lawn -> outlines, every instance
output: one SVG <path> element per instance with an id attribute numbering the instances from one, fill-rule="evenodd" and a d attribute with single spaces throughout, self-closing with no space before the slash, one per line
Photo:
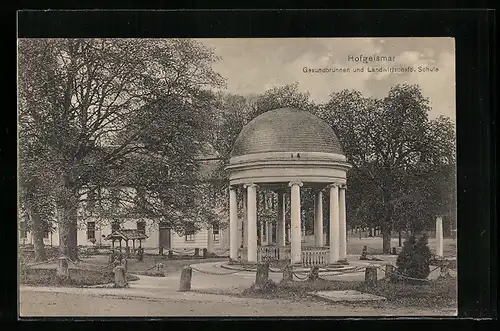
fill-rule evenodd
<path id="1" fill-rule="evenodd" d="M 349 234 L 347 245 L 347 253 L 351 255 L 360 255 L 364 246 L 367 246 L 369 254 L 376 255 L 382 254 L 382 237 L 368 237 L 360 239 L 357 236 Z M 457 252 L 457 241 L 449 238 L 445 238 L 443 242 L 444 242 L 443 252 L 445 256 L 456 256 Z M 433 253 L 435 252 L 436 246 L 436 242 L 435 238 L 429 238 L 429 247 Z M 398 238 L 391 238 L 391 248 L 394 247 L 398 248 Z M 404 237 L 402 241 L 404 243 Z"/>
<path id="2" fill-rule="evenodd" d="M 127 272 L 133 274 L 141 274 L 149 270 L 152 270 L 157 263 L 162 263 L 165 273 L 171 273 L 180 272 L 183 266 L 189 265 L 195 263 L 210 262 L 223 261 L 227 261 L 227 258 L 188 259 L 178 260 L 179 259 L 170 260 L 165 256 L 144 255 L 143 261 L 138 261 L 134 258 L 127 260 Z M 97 255 L 82 259 L 82 265 L 96 266 L 106 266 L 109 262 L 109 257 L 106 255 Z"/>
<path id="3" fill-rule="evenodd" d="M 62 282 L 56 277 L 57 262 L 53 261 L 48 263 L 36 265 L 32 267 L 28 267 L 24 263 L 20 269 L 20 283 L 24 285 L 41 286 L 84 286 L 113 283 L 114 279 L 114 275 L 112 271 L 112 266 L 109 262 L 109 256 L 105 255 L 96 255 L 88 257 L 82 257 L 78 263 L 69 262 L 69 267 L 70 279 Z M 149 255 L 145 255 L 144 260 L 140 262 L 135 259 L 127 259 L 127 277 L 128 281 L 132 281 L 138 278 L 132 274 L 143 275 L 153 275 L 154 268 L 157 263 L 162 263 L 165 274 L 179 272 L 183 266 L 191 264 L 195 261 L 210 262 L 228 260 L 224 258 L 196 260 L 170 260 L 166 257 L 162 257 Z"/>
<path id="4" fill-rule="evenodd" d="M 312 296 L 308 293 L 318 291 L 331 291 L 354 290 L 380 296 L 385 297 L 387 301 L 375 302 L 353 302 L 352 304 L 358 305 L 381 306 L 402 306 L 407 307 L 430 308 L 434 307 L 443 308 L 455 308 L 457 303 L 457 283 L 456 278 L 445 278 L 433 281 L 423 285 L 412 285 L 401 283 L 394 283 L 384 280 L 380 280 L 375 287 L 371 288 L 365 286 L 364 282 L 358 281 L 336 281 L 320 279 L 315 281 L 292 282 L 278 283 L 271 283 L 265 291 L 257 290 L 252 287 L 242 292 L 239 296 L 246 297 L 271 299 L 306 300 L 323 300 Z"/>

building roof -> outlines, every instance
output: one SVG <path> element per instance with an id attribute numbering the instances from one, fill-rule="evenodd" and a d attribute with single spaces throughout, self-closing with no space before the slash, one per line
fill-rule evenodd
<path id="1" fill-rule="evenodd" d="M 328 124 L 318 117 L 309 112 L 291 108 L 282 108 L 266 112 L 255 118 L 244 126 L 233 146 L 231 157 L 235 157 L 249 154 L 269 152 L 318 152 L 338 154 L 344 154 L 339 141 L 333 130 Z"/>
<path id="2" fill-rule="evenodd" d="M 142 240 L 148 238 L 148 236 L 136 229 L 119 229 L 121 230 L 116 230 L 106 237 L 105 240 L 121 240 L 119 239 L 126 240 Z"/>

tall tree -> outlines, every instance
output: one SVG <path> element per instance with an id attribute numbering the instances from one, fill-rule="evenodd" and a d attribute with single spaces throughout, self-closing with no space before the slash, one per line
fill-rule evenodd
<path id="1" fill-rule="evenodd" d="M 39 140 L 48 151 L 44 164 L 52 170 L 54 179 L 51 192 L 55 201 L 60 237 L 60 249 L 71 258 L 77 258 L 76 240 L 77 210 L 83 197 L 105 185 L 121 187 L 127 175 L 130 180 L 126 184 L 138 179 L 127 171 L 137 171 L 137 166 L 130 165 L 132 155 L 148 154 L 152 151 L 168 159 L 161 165 L 169 164 L 171 169 L 178 160 L 177 156 L 187 150 L 184 145 L 189 137 L 194 141 L 199 141 L 193 134 L 200 132 L 198 128 L 186 137 L 174 134 L 179 131 L 186 133 L 195 121 L 203 117 L 203 106 L 211 99 L 208 89 L 223 85 L 223 78 L 211 70 L 211 64 L 217 60 L 212 51 L 191 40 L 163 39 L 153 40 L 119 39 L 24 39 L 19 42 L 19 70 L 20 104 L 19 115 L 27 125 L 21 127 Z M 165 119 L 182 118 L 166 127 L 164 136 L 159 135 L 162 126 L 157 123 L 166 124 Z M 187 177 L 196 167 L 188 164 L 177 176 Z M 154 142 L 150 144 L 143 139 L 148 131 L 154 133 Z M 191 116 L 195 110 L 201 112 L 194 118 L 183 116 L 188 111 Z M 167 206 L 161 194 L 156 194 L 163 206 Z M 161 154 L 159 146 L 165 147 Z"/>
<path id="2" fill-rule="evenodd" d="M 349 191 L 360 190 L 365 191 L 366 186 L 370 188 L 362 198 L 365 203 L 354 206 L 350 203 L 350 208 L 358 208 L 362 205 L 370 207 L 364 211 L 372 214 L 372 219 L 376 216 L 376 222 L 381 228 L 383 236 L 383 253 L 390 253 L 390 238 L 397 206 L 403 206 L 402 201 L 409 201 L 423 208 L 431 214 L 436 213 L 428 204 L 432 199 L 430 195 L 429 182 L 422 181 L 422 178 L 429 178 L 437 170 L 434 166 L 439 159 L 444 164 L 452 165 L 453 161 L 448 157 L 454 152 L 453 145 L 454 130 L 444 123 L 449 123 L 443 119 L 436 121 L 429 121 L 428 114 L 430 108 L 428 99 L 423 96 L 419 87 L 414 85 L 398 85 L 391 88 L 387 96 L 381 99 L 366 98 L 358 91 L 350 91 L 346 90 L 332 94 L 330 101 L 325 105 L 320 114 L 334 129 L 338 134 L 349 162 L 353 165 L 353 171 L 359 184 L 364 184 L 358 187 L 351 184 Z M 410 209 L 421 222 L 427 216 L 414 209 Z M 439 198 L 433 205 L 445 201 Z"/>

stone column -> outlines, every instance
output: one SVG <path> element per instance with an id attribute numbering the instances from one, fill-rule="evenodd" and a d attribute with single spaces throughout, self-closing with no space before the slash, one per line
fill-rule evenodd
<path id="1" fill-rule="evenodd" d="M 247 242 L 247 256 L 248 262 L 257 263 L 257 215 L 256 192 L 256 184 L 249 184 L 244 186 L 247 188 L 247 235 L 248 233 Z"/>
<path id="2" fill-rule="evenodd" d="M 207 252 L 209 253 L 213 253 L 213 228 L 211 225 L 207 230 Z"/>
<path id="3" fill-rule="evenodd" d="M 278 203 L 277 224 L 277 245 L 280 246 L 285 246 L 285 193 L 283 190 L 279 190 L 281 191 L 278 191 Z"/>
<path id="4" fill-rule="evenodd" d="M 316 191 L 315 199 L 314 222 L 314 232 L 315 246 L 318 247 L 323 247 L 323 217 L 322 196 L 322 192 L 320 189 L 317 193 Z"/>
<path id="5" fill-rule="evenodd" d="M 347 258 L 347 235 L 346 214 L 346 201 L 345 197 L 346 193 L 346 186 L 342 185 L 339 190 L 339 248 L 339 260 L 344 262 Z"/>
<path id="6" fill-rule="evenodd" d="M 230 189 L 229 214 L 230 222 L 229 226 L 230 254 L 230 260 L 238 260 L 238 251 L 240 247 L 240 242 L 239 240 L 241 236 L 238 232 L 239 228 L 238 215 L 237 196 L 237 192 L 236 187 L 231 186 Z"/>
<path id="7" fill-rule="evenodd" d="M 261 246 L 264 246 L 264 223 L 261 219 L 259 223 L 258 221 L 260 228 L 260 240 Z"/>
<path id="8" fill-rule="evenodd" d="M 245 190 L 243 193 L 243 223 L 242 221 L 243 231 L 242 239 L 243 247 L 246 248 L 247 247 L 248 237 L 248 192 Z"/>
<path id="9" fill-rule="evenodd" d="M 300 187 L 302 186 L 302 182 L 290 182 L 289 185 L 291 188 L 291 263 L 301 263 L 301 217 L 300 194 Z"/>
<path id="10" fill-rule="evenodd" d="M 443 230 L 442 217 L 437 217 L 436 220 L 436 255 L 440 257 L 444 256 L 443 255 Z"/>
<path id="11" fill-rule="evenodd" d="M 337 184 L 332 184 L 330 187 L 330 235 L 329 233 L 330 241 L 330 263 L 338 262 L 339 258 L 339 188 Z"/>
<path id="12" fill-rule="evenodd" d="M 267 222 L 267 226 L 266 235 L 267 243 L 268 245 L 272 245 L 273 243 L 273 226 L 272 222 Z"/>

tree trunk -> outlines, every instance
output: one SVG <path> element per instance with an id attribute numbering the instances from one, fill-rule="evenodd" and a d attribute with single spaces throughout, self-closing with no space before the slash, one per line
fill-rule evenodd
<path id="1" fill-rule="evenodd" d="M 61 254 L 65 256 L 74 261 L 78 259 L 77 242 L 77 229 L 76 206 L 72 206 L 68 203 L 63 204 L 59 204 L 57 207 L 57 215 L 59 231 L 59 249 Z"/>
<path id="2" fill-rule="evenodd" d="M 402 247 L 402 234 L 400 229 L 398 236 L 398 246 L 401 247 Z"/>
<path id="3" fill-rule="evenodd" d="M 29 216 L 32 223 L 32 230 L 34 249 L 35 257 L 35 261 L 47 261 L 47 256 L 43 239 L 44 231 L 44 224 L 42 220 L 37 206 L 29 201 L 26 201 L 26 207 L 28 211 Z"/>
<path id="4" fill-rule="evenodd" d="M 391 244 L 391 236 L 390 231 L 383 231 L 382 235 L 383 239 L 383 254 L 390 254 Z"/>
<path id="5" fill-rule="evenodd" d="M 381 224 L 380 229 L 382 233 L 383 245 L 383 254 L 391 254 L 391 243 L 392 221 L 393 207 L 390 203 L 392 195 L 390 189 L 385 189 L 383 195 L 384 209 L 384 213 L 383 224 Z"/>
<path id="6" fill-rule="evenodd" d="M 386 214 L 384 221 L 384 223 L 380 228 L 382 233 L 383 245 L 383 254 L 391 254 L 391 237 L 392 227 L 391 225 L 392 215 L 390 211 Z"/>

